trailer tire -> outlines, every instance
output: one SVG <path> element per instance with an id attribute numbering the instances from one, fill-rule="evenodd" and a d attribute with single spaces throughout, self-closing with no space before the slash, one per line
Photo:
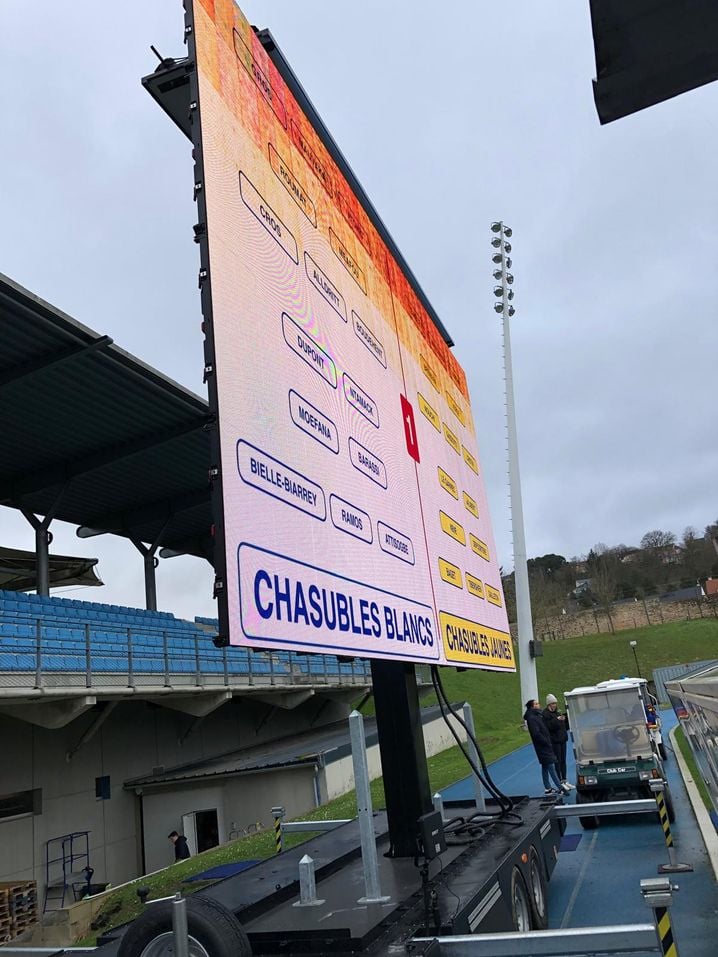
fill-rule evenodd
<path id="1" fill-rule="evenodd" d="M 548 928 L 547 890 L 544 863 L 533 844 L 530 849 L 528 866 L 530 899 L 534 929 L 540 930 Z"/>
<path id="2" fill-rule="evenodd" d="M 599 824 L 599 818 L 594 815 L 580 816 L 579 820 L 582 826 L 586 830 L 591 830 L 597 828 Z M 595 799 L 594 795 L 588 792 L 577 791 L 576 797 L 576 801 L 578 804 L 585 803 L 593 803 Z"/>
<path id="3" fill-rule="evenodd" d="M 668 750 L 664 742 L 662 740 L 658 745 L 659 754 L 662 760 L 665 761 L 668 759 Z"/>
<path id="4" fill-rule="evenodd" d="M 251 957 L 252 952 L 248 937 L 240 923 L 232 912 L 217 902 L 206 898 L 190 897 L 186 900 L 190 957 Z M 170 957 L 174 952 L 172 925 L 172 900 L 166 900 L 148 904 L 140 916 L 134 920 L 122 938 L 118 950 L 118 957 Z"/>
<path id="5" fill-rule="evenodd" d="M 518 867 L 514 867 L 511 876 L 510 905 L 513 928 L 519 933 L 526 933 L 532 930 L 532 910 L 530 896 L 523 877 Z"/>

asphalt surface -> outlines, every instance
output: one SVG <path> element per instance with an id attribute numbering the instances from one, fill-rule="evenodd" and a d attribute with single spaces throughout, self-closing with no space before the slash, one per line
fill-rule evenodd
<path id="1" fill-rule="evenodd" d="M 653 913 L 645 906 L 639 887 L 641 879 L 657 877 L 657 867 L 669 860 L 663 832 L 655 816 L 606 817 L 596 830 L 583 831 L 578 819 L 569 819 L 566 834 L 577 836 L 569 844 L 578 843 L 575 850 L 561 852 L 549 886 L 549 919 L 551 928 L 594 926 L 650 922 Z M 677 816 L 672 830 L 677 860 L 693 865 L 694 872 L 669 875 L 679 889 L 674 893 L 671 911 L 674 935 L 680 957 L 713 957 L 718 951 L 718 890 L 675 758 L 671 751 L 665 766 Z M 540 770 L 532 746 L 528 744 L 490 765 L 492 776 L 500 788 L 510 794 L 543 795 L 543 787 Z M 468 777 L 443 791 L 444 799 L 458 799 L 471 794 L 471 783 Z M 673 712 L 661 712 L 666 743 L 669 748 L 668 732 L 676 722 Z M 569 741 L 568 780 L 575 782 L 575 767 Z M 575 791 L 565 798 L 570 803 L 575 802 Z"/>

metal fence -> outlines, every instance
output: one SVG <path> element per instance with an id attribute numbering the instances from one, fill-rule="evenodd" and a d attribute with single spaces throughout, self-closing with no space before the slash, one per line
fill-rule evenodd
<path id="1" fill-rule="evenodd" d="M 660 703 L 666 703 L 670 700 L 665 686 L 666 682 L 686 676 L 693 672 L 714 666 L 718 666 L 718 660 L 712 659 L 707 660 L 698 661 L 655 669 L 653 671 L 653 679 L 655 684 L 657 697 Z"/>
<path id="2" fill-rule="evenodd" d="M 56 628 L 37 618 L 29 634 L 0 636 L 0 688 L 89 688 L 101 686 L 124 687 L 186 687 L 309 685 L 367 685 L 372 678 L 368 660 L 288 651 L 271 652 L 235 647 L 215 648 L 210 634 L 197 631 L 183 634 L 165 630 L 100 627 L 94 626 Z"/>

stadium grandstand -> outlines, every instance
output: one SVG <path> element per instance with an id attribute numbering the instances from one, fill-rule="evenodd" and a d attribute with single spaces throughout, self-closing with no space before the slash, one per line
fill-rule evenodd
<path id="1" fill-rule="evenodd" d="M 217 622 L 203 616 L 188 622 L 156 607 L 155 571 L 159 555 L 198 555 L 212 563 L 207 403 L 18 285 L 0 275 L 0 317 L 4 346 L 0 360 L 3 420 L 0 442 L 0 505 L 21 511 L 35 531 L 36 547 L 30 570 L 18 552 L 0 590 L 0 736 L 3 742 L 3 769 L 0 781 L 0 881 L 36 879 L 41 903 L 49 910 L 67 904 L 87 865 L 94 869 L 94 881 L 118 883 L 170 863 L 169 831 L 184 830 L 199 851 L 271 820 L 271 806 L 283 804 L 289 815 L 300 813 L 351 786 L 341 759 L 346 717 L 352 705 L 371 691 L 369 662 L 334 657 L 214 646 Z M 145 567 L 145 609 L 49 595 L 60 557 L 48 555 L 54 520 L 76 525 L 80 537 L 109 533 L 132 540 Z M 429 753 L 444 745 L 438 720 L 433 741 L 429 714 L 425 728 Z M 77 573 L 87 575 L 95 561 L 87 560 Z"/>

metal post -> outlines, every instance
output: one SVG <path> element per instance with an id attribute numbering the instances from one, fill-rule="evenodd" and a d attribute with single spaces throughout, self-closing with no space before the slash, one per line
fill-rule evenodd
<path id="1" fill-rule="evenodd" d="M 678 890 L 678 886 L 671 884 L 670 879 L 653 878 L 641 880 L 640 887 L 644 902 L 653 912 L 660 953 L 666 957 L 680 957 L 672 925 L 670 911 L 670 905 L 672 901 L 672 891 Z"/>
<path id="2" fill-rule="evenodd" d="M 275 844 L 275 853 L 279 854 L 282 850 L 282 820 L 285 814 L 285 808 L 282 806 L 276 806 L 271 809 L 274 820 Z"/>
<path id="3" fill-rule="evenodd" d="M 41 619 L 36 619 L 36 664 L 35 687 L 40 689 L 43 685 L 42 660 L 42 626 Z"/>
<path id="4" fill-rule="evenodd" d="M 51 534 L 43 522 L 35 530 L 36 546 L 37 568 L 37 574 L 36 589 L 38 595 L 49 596 L 49 547 Z"/>
<path id="5" fill-rule="evenodd" d="M 444 813 L 444 809 L 443 798 L 440 792 L 436 792 L 433 796 L 433 806 L 435 811 L 441 814 L 442 820 L 445 820 Z"/>
<path id="6" fill-rule="evenodd" d="M 677 862 L 675 855 L 675 849 L 664 795 L 665 781 L 661 780 L 650 781 L 650 787 L 655 796 L 660 822 L 663 830 L 669 858 L 669 863 L 658 866 L 657 870 L 658 874 L 691 872 L 695 869 L 690 864 Z"/>
<path id="7" fill-rule="evenodd" d="M 92 680 L 91 665 L 91 653 L 90 630 L 90 626 L 87 622 L 84 627 L 85 635 L 85 648 L 86 670 L 86 687 L 91 687 Z"/>
<path id="8" fill-rule="evenodd" d="M 502 317 L 506 394 L 506 416 L 508 451 L 508 460 L 515 580 L 521 703 L 538 699 L 538 689 L 535 660 L 530 653 L 533 632 L 525 537 L 513 382 L 509 314 L 511 307 L 509 298 L 508 265 L 505 239 L 511 235 L 511 230 L 501 222 L 496 224 L 499 242 L 497 249 L 500 253 L 500 269 L 502 276 Z"/>
<path id="9" fill-rule="evenodd" d="M 477 749 L 472 738 L 475 738 L 475 732 L 472 709 L 470 704 L 467 701 L 463 706 L 463 713 L 464 721 L 469 732 L 467 736 L 467 749 L 472 761 L 477 768 L 479 765 L 479 758 Z M 477 811 L 485 812 L 486 808 L 486 804 L 481 782 L 477 775 L 472 772 L 475 796 L 475 800 Z"/>
<path id="10" fill-rule="evenodd" d="M 128 628 L 127 633 L 127 645 L 128 667 L 128 686 L 133 689 L 135 685 L 134 678 L 133 660 L 132 647 L 132 642 L 131 629 Z"/>
<path id="11" fill-rule="evenodd" d="M 225 687 L 229 684 L 228 663 L 228 658 L 227 647 L 225 644 L 222 648 L 223 665 L 224 683 Z"/>
<path id="12" fill-rule="evenodd" d="M 388 856 L 414 858 L 418 850 L 418 819 L 432 810 L 432 803 L 415 668 L 412 664 L 372 659 L 371 664 L 372 683 L 384 785 L 390 845 Z"/>
<path id="13" fill-rule="evenodd" d="M 189 957 L 189 944 L 187 914 L 187 902 L 178 891 L 172 902 L 172 924 L 174 943 L 174 957 Z"/>
<path id="14" fill-rule="evenodd" d="M 382 896 L 379 879 L 376 843 L 374 832 L 372 805 L 363 717 L 358 711 L 354 710 L 349 717 L 350 737 L 359 823 L 365 886 L 365 896 L 359 899 L 358 903 L 382 903 L 391 899 L 387 896 Z"/>
<path id="15" fill-rule="evenodd" d="M 146 602 L 146 610 L 157 610 L 157 602 L 156 581 L 155 570 L 160 562 L 152 552 L 144 551 L 143 556 Z"/>
<path id="16" fill-rule="evenodd" d="M 315 867 L 315 863 L 312 858 L 305 854 L 301 859 L 299 863 L 299 873 L 300 895 L 299 901 L 293 904 L 294 907 L 309 906 L 317 906 L 326 902 L 322 899 L 318 899 L 316 895 Z"/>
<path id="17" fill-rule="evenodd" d="M 168 644 L 168 636 L 166 631 L 162 631 L 163 645 L 164 669 L 164 687 L 170 687 L 169 665 Z"/>
<path id="18" fill-rule="evenodd" d="M 196 669 L 196 685 L 200 687 L 201 681 L 200 656 L 199 649 L 198 636 L 195 632 L 194 639 L 195 669 Z"/>

